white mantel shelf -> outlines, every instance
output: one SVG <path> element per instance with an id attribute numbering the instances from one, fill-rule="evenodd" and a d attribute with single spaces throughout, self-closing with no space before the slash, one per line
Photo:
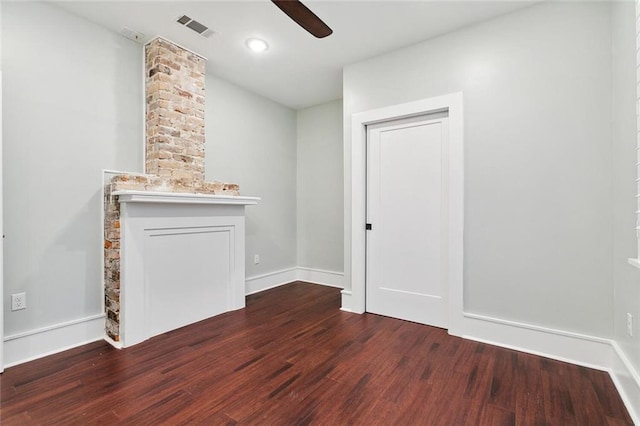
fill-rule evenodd
<path id="1" fill-rule="evenodd" d="M 234 205 L 256 205 L 260 201 L 261 197 L 214 195 L 189 193 L 167 192 L 155 192 L 128 190 L 122 190 L 120 191 L 114 191 L 111 195 L 118 196 L 120 203 L 161 203 L 184 204 Z"/>

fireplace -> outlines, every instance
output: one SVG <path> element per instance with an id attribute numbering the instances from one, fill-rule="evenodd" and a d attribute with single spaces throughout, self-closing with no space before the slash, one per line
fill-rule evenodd
<path id="1" fill-rule="evenodd" d="M 239 186 L 235 184 L 204 180 L 204 146 L 205 58 L 162 38 L 156 38 L 145 45 L 145 130 L 145 174 L 104 172 L 104 277 L 106 324 L 106 340 L 118 347 L 132 346 L 154 336 L 224 312 L 244 307 L 245 290 L 244 273 L 245 206 L 258 204 L 259 198 L 240 196 Z"/>

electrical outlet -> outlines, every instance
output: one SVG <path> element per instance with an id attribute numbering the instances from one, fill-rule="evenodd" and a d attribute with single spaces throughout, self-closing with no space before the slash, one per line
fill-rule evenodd
<path id="1" fill-rule="evenodd" d="M 633 317 L 631 313 L 627 313 L 627 332 L 629 336 L 633 336 Z"/>
<path id="2" fill-rule="evenodd" d="M 256 264 L 256 265 L 260 263 L 260 257 L 257 253 L 254 257 L 254 264 Z"/>
<path id="3" fill-rule="evenodd" d="M 11 310 L 14 311 L 26 309 L 26 293 L 22 293 L 12 294 L 11 297 Z"/>

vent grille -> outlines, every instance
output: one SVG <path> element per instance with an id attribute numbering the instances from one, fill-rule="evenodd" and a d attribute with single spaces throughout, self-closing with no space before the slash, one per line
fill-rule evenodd
<path id="1" fill-rule="evenodd" d="M 186 25 L 192 19 L 185 15 L 184 15 L 179 18 L 178 18 L 177 22 L 183 25 Z"/>
<path id="2" fill-rule="evenodd" d="M 200 34 L 209 28 L 195 20 L 191 20 L 190 22 L 185 25 Z"/>
<path id="3" fill-rule="evenodd" d="M 207 38 L 214 34 L 214 31 L 210 29 L 205 25 L 193 19 L 186 15 L 182 15 L 175 21 L 178 23 L 189 28 L 205 38 Z"/>

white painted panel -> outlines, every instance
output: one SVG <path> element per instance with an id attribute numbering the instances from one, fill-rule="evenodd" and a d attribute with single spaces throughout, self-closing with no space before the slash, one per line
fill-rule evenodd
<path id="1" fill-rule="evenodd" d="M 384 131 L 380 135 L 380 169 L 384 176 L 380 183 L 381 206 L 379 222 L 380 226 L 375 230 L 382 234 L 381 239 L 386 243 L 381 249 L 382 256 L 387 259 L 389 268 L 382 270 L 382 280 L 390 288 L 396 288 L 403 291 L 432 295 L 438 297 L 442 295 L 441 262 L 442 221 L 440 200 L 442 196 L 441 161 L 441 123 L 435 123 Z"/>
<path id="2" fill-rule="evenodd" d="M 149 312 L 148 319 L 149 335 L 155 335 L 187 325 L 227 311 L 229 295 L 231 267 L 230 262 L 232 228 L 207 228 L 200 230 L 187 229 L 147 231 L 145 253 L 146 279 L 145 284 L 149 298 Z"/>
<path id="3" fill-rule="evenodd" d="M 150 203 L 148 198 L 129 193 L 120 195 L 121 211 L 121 341 L 123 347 L 135 345 L 158 333 L 226 311 L 243 308 L 245 304 L 245 289 L 244 256 L 245 250 L 244 205 L 234 204 L 201 204 L 199 198 L 167 193 Z M 185 304 L 179 303 L 184 293 L 197 293 L 192 297 L 187 294 Z M 172 310 L 167 310 L 167 301 L 173 298 L 175 303 Z M 226 293 L 218 290 L 223 283 L 227 285 Z M 215 301 L 210 300 L 215 292 Z"/>
<path id="4" fill-rule="evenodd" d="M 437 326 L 446 327 L 448 314 L 446 275 L 446 247 L 444 243 L 447 233 L 447 201 L 444 196 L 447 192 L 447 120 L 424 116 L 370 126 L 368 133 L 368 223 L 372 223 L 372 230 L 367 233 L 367 311 Z"/>

